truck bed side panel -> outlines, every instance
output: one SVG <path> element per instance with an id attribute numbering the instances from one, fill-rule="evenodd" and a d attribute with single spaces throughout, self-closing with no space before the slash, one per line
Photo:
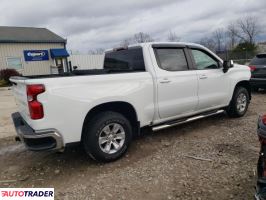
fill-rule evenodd
<path id="1" fill-rule="evenodd" d="M 142 126 L 148 125 L 153 118 L 154 112 L 154 95 L 152 78 L 149 72 L 137 72 L 135 73 L 130 73 L 102 75 L 88 76 L 66 77 L 51 79 L 31 79 L 25 80 L 25 84 L 45 84 L 45 92 L 38 96 L 38 100 L 43 104 L 44 112 L 44 118 L 39 120 L 32 120 L 28 118 L 25 119 L 30 126 L 35 130 L 41 130 L 49 128 L 57 129 L 64 136 L 64 143 L 67 143 L 80 141 L 83 123 L 86 115 L 92 108 L 103 103 L 122 101 L 132 104 L 135 109 Z"/>

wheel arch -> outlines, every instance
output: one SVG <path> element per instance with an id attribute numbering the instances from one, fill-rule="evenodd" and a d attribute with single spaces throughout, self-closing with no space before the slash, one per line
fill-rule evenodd
<path id="1" fill-rule="evenodd" d="M 237 87 L 242 87 L 246 88 L 249 94 L 249 99 L 250 101 L 252 96 L 251 95 L 251 86 L 249 81 L 247 80 L 241 80 L 243 81 L 239 81 L 235 86 L 233 93 L 234 93 Z"/>
<path id="2" fill-rule="evenodd" d="M 115 102 L 110 102 L 104 103 L 97 105 L 88 111 L 88 112 L 84 120 L 82 130 L 82 134 L 83 136 L 85 126 L 95 115 L 101 112 L 110 111 L 118 112 L 119 113 L 126 117 L 128 119 L 132 126 L 132 130 L 133 136 L 138 136 L 140 131 L 140 122 L 139 124 L 137 113 L 133 105 L 127 102 L 121 101 L 113 101 Z"/>

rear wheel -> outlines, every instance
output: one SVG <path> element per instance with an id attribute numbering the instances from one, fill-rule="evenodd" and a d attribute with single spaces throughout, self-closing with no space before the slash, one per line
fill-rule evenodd
<path id="1" fill-rule="evenodd" d="M 102 112 L 97 115 L 86 124 L 84 129 L 83 136 L 82 140 L 84 148 L 87 154 L 91 156 L 92 158 L 97 160 L 106 162 L 113 161 L 121 157 L 127 150 L 132 139 L 132 130 L 130 122 L 122 115 L 119 113 L 109 111 L 107 112 Z"/>
<path id="2" fill-rule="evenodd" d="M 244 116 L 248 108 L 249 102 L 249 94 L 246 88 L 242 87 L 237 87 L 234 92 L 233 97 L 231 101 L 229 106 L 228 106 L 226 110 L 229 116 L 232 117 L 240 117 Z"/>

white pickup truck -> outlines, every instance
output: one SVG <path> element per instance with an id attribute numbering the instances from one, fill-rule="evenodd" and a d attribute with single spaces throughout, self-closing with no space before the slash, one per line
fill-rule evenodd
<path id="1" fill-rule="evenodd" d="M 225 111 L 232 117 L 241 117 L 246 113 L 251 97 L 250 86 L 249 82 L 251 75 L 250 69 L 246 66 L 242 66 L 221 60 L 219 57 L 203 46 L 191 43 L 160 43 L 156 42 L 132 45 L 126 48 L 119 48 L 105 51 L 104 69 L 98 70 L 73 71 L 69 73 L 58 75 L 27 77 L 14 77 L 10 79 L 13 84 L 12 89 L 20 111 L 11 115 L 13 119 L 18 135 L 15 139 L 23 141 L 29 150 L 61 150 L 72 143 L 81 142 L 87 154 L 96 160 L 105 161 L 111 161 L 120 157 L 126 152 L 133 137 L 139 134 L 141 128 L 150 127 L 154 131 L 202 118 L 221 113 Z"/>

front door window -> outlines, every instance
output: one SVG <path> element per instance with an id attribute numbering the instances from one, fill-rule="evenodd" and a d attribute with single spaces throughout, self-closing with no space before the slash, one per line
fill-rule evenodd
<path id="1" fill-rule="evenodd" d="M 192 49 L 191 51 L 194 58 L 195 63 L 196 67 L 198 70 L 215 69 L 219 68 L 218 62 L 214 59 L 204 52 L 196 49 Z"/>

